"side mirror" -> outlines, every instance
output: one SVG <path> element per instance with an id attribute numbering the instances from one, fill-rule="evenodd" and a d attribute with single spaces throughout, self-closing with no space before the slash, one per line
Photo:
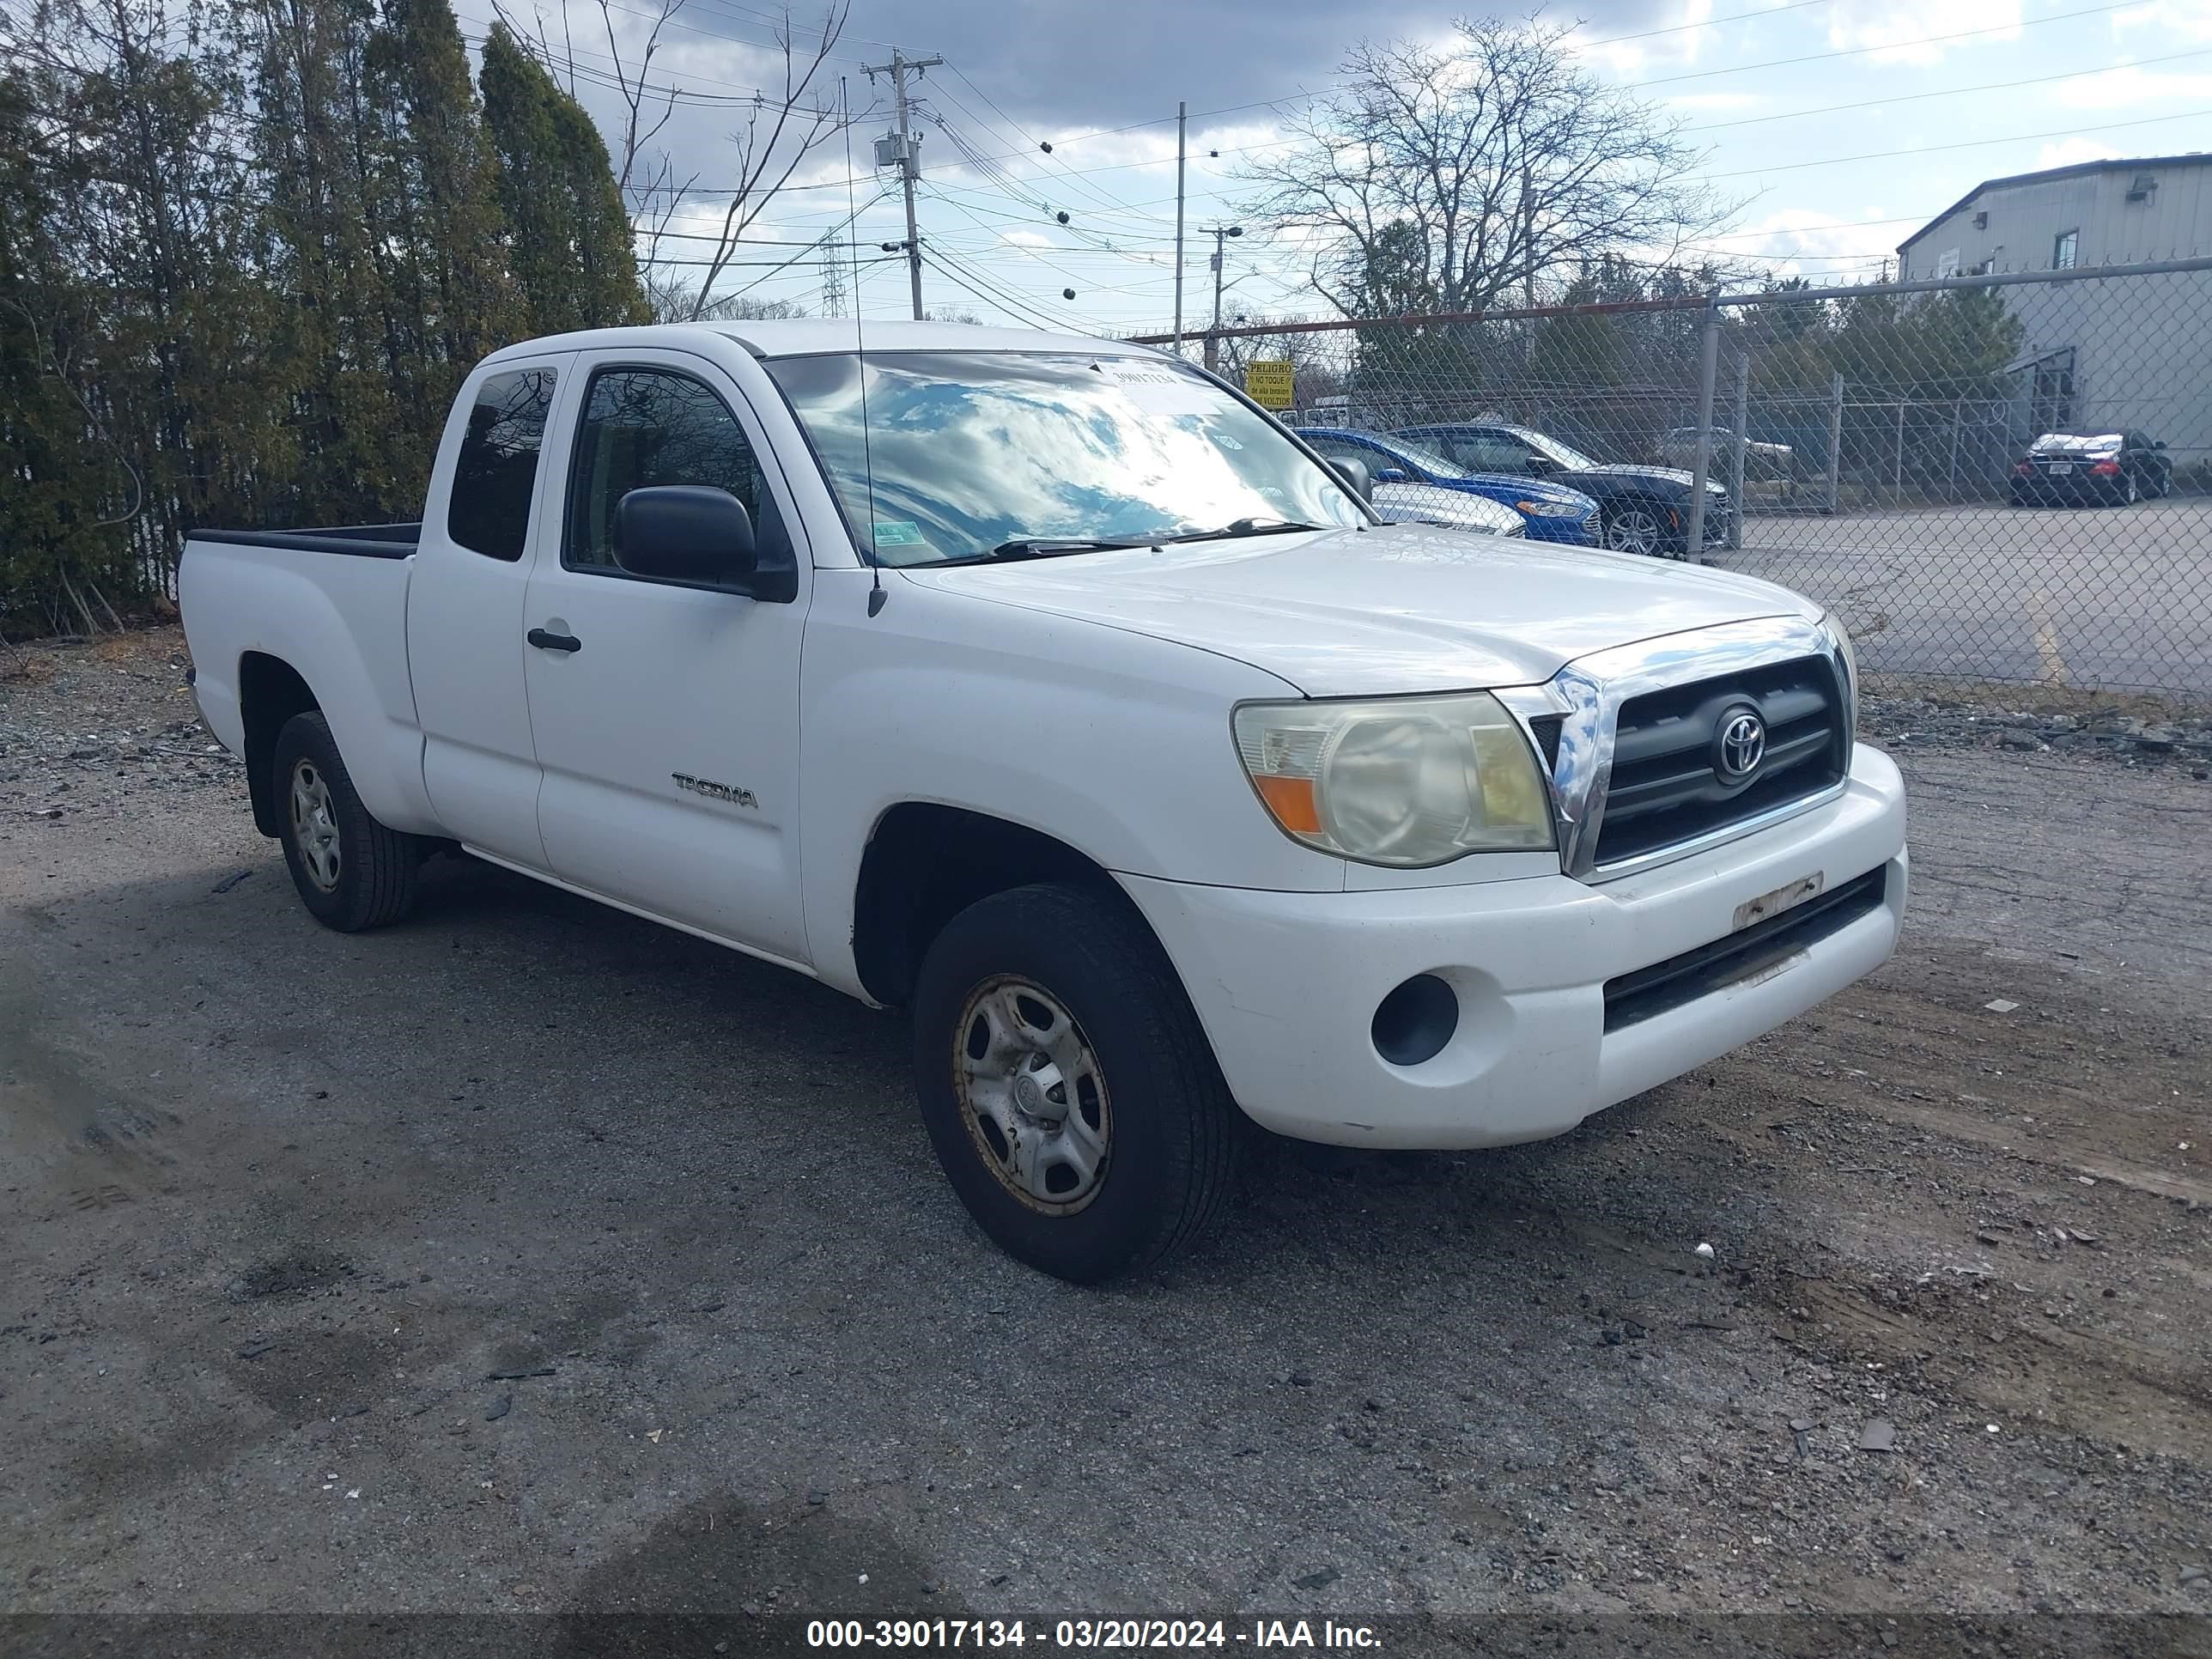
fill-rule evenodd
<path id="1" fill-rule="evenodd" d="M 2162 451 L 2167 449 L 2167 444 L 2166 441 L 2154 441 L 2153 446 L 2154 449 Z"/>
<path id="2" fill-rule="evenodd" d="M 1373 481 L 1377 483 L 1392 483 L 1408 482 L 1408 475 L 1403 469 L 1396 466 L 1385 466 L 1374 473 Z"/>
<path id="3" fill-rule="evenodd" d="M 1371 502 L 1374 477 L 1365 461 L 1350 458 L 1332 459 L 1328 463 L 1340 477 L 1347 489 L 1361 501 Z"/>
<path id="4" fill-rule="evenodd" d="M 622 568 L 636 574 L 666 580 L 744 588 L 756 571 L 757 550 L 754 527 L 745 507 L 731 492 L 714 487 L 684 485 L 641 488 L 627 492 L 617 504 L 614 526 L 615 553 Z"/>
<path id="5" fill-rule="evenodd" d="M 1556 470 L 1555 464 L 1547 456 L 1531 453 L 1523 463 L 1523 470 L 1531 476 L 1540 476 Z"/>

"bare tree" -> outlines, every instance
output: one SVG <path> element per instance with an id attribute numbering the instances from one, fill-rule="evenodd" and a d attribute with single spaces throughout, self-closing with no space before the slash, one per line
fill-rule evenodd
<path id="1" fill-rule="evenodd" d="M 779 90 L 756 90 L 750 98 L 708 98 L 652 81 L 648 74 L 686 0 L 653 0 L 651 12 L 597 0 L 606 46 L 601 53 L 613 66 L 580 65 L 564 7 L 556 45 L 541 12 L 526 26 L 510 15 L 506 0 L 495 0 L 495 9 L 509 29 L 579 100 L 580 86 L 613 91 L 622 105 L 621 129 L 610 144 L 617 179 L 645 248 L 642 263 L 652 264 L 686 206 L 712 198 L 720 218 L 708 233 L 682 235 L 688 258 L 704 265 L 698 281 L 649 283 L 657 314 L 681 303 L 690 308 L 669 313 L 668 320 L 696 320 L 720 314 L 714 289 L 761 214 L 812 152 L 842 131 L 840 118 L 817 85 L 839 41 L 851 0 L 830 0 L 819 27 L 794 27 L 787 9 L 773 32 L 782 69 Z M 681 101 L 707 101 L 744 110 L 744 125 L 727 135 L 734 151 L 734 171 L 725 182 L 702 183 L 706 174 L 696 169 L 679 177 L 674 156 L 657 143 Z M 644 36 L 626 49 L 613 17 L 617 9 L 644 18 Z M 817 37 L 817 45 L 803 52 L 793 44 L 796 33 Z"/>
<path id="2" fill-rule="evenodd" d="M 697 285 L 667 271 L 666 267 L 647 266 L 641 280 L 656 322 L 756 320 L 802 317 L 807 314 L 802 304 L 786 299 L 761 299 L 739 293 L 703 299 Z"/>
<path id="3" fill-rule="evenodd" d="M 1252 163 L 1243 177 L 1257 188 L 1248 210 L 1311 249 L 1310 283 L 1346 316 L 1486 309 L 1517 300 L 1533 304 L 1539 283 L 1613 253 L 1666 260 L 1686 241 L 1721 227 L 1736 209 L 1686 177 L 1700 158 L 1675 122 L 1653 106 L 1597 80 L 1571 52 L 1568 27 L 1532 20 L 1460 21 L 1447 48 L 1363 41 L 1341 66 L 1346 85 L 1291 122 L 1292 143 L 1279 158 Z"/>

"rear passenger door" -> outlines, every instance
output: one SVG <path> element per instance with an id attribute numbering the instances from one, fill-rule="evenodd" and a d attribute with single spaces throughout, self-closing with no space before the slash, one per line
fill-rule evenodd
<path id="1" fill-rule="evenodd" d="M 542 523 L 557 520 L 561 467 L 542 455 L 548 422 L 573 353 L 501 362 L 477 377 L 457 404 L 428 500 L 447 505 L 423 524 L 408 589 L 408 665 L 423 744 L 424 785 L 441 823 L 464 844 L 536 870 L 545 865 L 537 815 L 539 775 L 525 689 L 524 611 L 532 546 L 543 539 Z"/>
<path id="2" fill-rule="evenodd" d="M 798 673 L 812 565 L 784 478 L 743 391 L 718 363 L 680 351 L 642 349 L 581 354 L 572 374 L 573 443 L 556 489 L 566 500 L 532 573 L 525 620 L 537 645 L 524 650 L 531 719 L 543 774 L 538 824 L 552 873 L 580 888 L 790 963 L 806 959 L 799 874 Z M 622 567 L 614 543 L 615 507 L 628 490 L 655 485 L 709 485 L 734 494 L 751 515 L 763 562 L 795 562 L 799 589 L 794 603 L 763 602 L 726 587 L 637 575 Z"/>

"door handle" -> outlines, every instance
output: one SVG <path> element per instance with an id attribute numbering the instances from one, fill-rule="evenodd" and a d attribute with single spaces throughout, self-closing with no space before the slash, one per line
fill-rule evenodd
<path id="1" fill-rule="evenodd" d="M 550 633 L 541 628 L 532 628 L 526 634 L 526 642 L 531 646 L 540 649 L 572 653 L 581 650 L 581 641 L 573 635 Z"/>

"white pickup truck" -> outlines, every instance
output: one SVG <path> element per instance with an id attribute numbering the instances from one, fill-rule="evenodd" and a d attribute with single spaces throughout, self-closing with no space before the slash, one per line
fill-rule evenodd
<path id="1" fill-rule="evenodd" d="M 308 911 L 348 931 L 398 919 L 427 855 L 454 848 L 911 1012 L 921 1115 L 949 1180 L 984 1231 L 1023 1261 L 1085 1282 L 1159 1261 L 1197 1233 L 1222 1198 L 1243 1125 L 1359 1147 L 1469 1148 L 1547 1137 L 1766 1031 L 1868 973 L 1892 952 L 1906 896 L 1904 797 L 1895 766 L 1854 738 L 1855 665 L 1843 629 L 1793 592 L 1723 572 L 1377 519 L 1361 485 L 1229 386 L 1159 354 L 1090 339 L 942 325 L 871 325 L 788 321 L 651 327 L 548 337 L 496 352 L 470 374 L 446 428 L 420 525 L 195 535 L 181 562 L 180 595 L 204 715 L 245 763 L 257 825 L 278 840 Z"/>

